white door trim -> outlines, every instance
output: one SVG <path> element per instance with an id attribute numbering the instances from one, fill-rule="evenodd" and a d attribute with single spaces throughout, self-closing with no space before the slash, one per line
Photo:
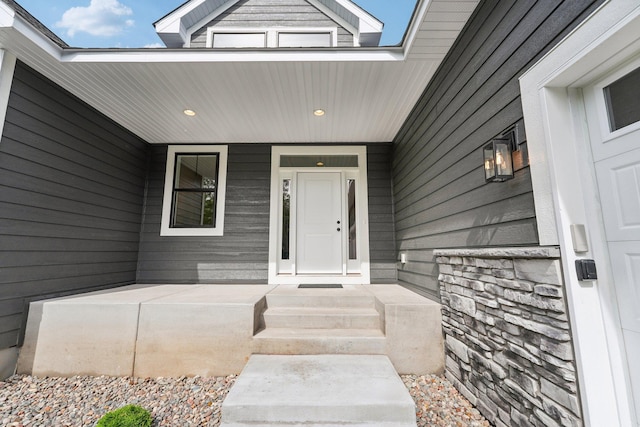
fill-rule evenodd
<path id="1" fill-rule="evenodd" d="M 584 419 L 587 426 L 633 426 L 633 419 L 629 402 L 630 396 L 625 384 L 624 357 L 621 351 L 620 326 L 616 311 L 609 263 L 605 246 L 604 233 L 590 148 L 581 89 L 640 53 L 640 9 L 637 0 L 611 0 L 606 2 L 526 73 L 520 79 L 521 92 L 530 158 L 540 245 L 560 245 L 575 348 Z M 574 261 L 579 258 L 594 258 L 598 266 L 599 280 L 594 282 L 579 282 L 575 272 Z M 583 224 L 587 227 L 590 246 L 588 253 L 574 252 L 570 231 L 572 224 Z"/>
<path id="2" fill-rule="evenodd" d="M 366 146 L 272 146 L 270 214 L 268 284 L 330 283 L 351 284 L 370 284 L 370 264 L 369 249 L 367 155 Z M 280 274 L 278 270 L 279 262 L 281 227 L 280 221 L 281 177 L 286 176 L 293 176 L 297 168 L 280 168 L 280 155 L 315 155 L 358 155 L 358 168 L 321 168 L 327 172 L 333 171 L 342 172 L 343 178 L 357 177 L 356 200 L 359 271 L 358 273 L 349 273 L 346 268 L 342 275 L 295 275 L 295 264 L 292 268 L 293 273 Z M 313 171 L 319 168 L 300 168 L 299 171 Z M 295 217 L 291 223 L 291 229 L 295 231 Z M 291 205 L 291 210 L 295 211 L 295 206 Z M 295 243 L 291 250 L 295 252 Z"/>

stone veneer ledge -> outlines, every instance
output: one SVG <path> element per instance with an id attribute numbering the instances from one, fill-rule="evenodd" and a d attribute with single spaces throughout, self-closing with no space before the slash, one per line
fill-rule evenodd
<path id="1" fill-rule="evenodd" d="M 558 247 L 529 247 L 515 248 L 500 248 L 435 250 L 439 271 L 443 331 L 445 338 L 445 375 L 480 411 L 495 427 L 518 426 L 583 426 L 578 388 L 573 344 L 559 257 L 560 252 Z"/>
<path id="2" fill-rule="evenodd" d="M 560 251 L 558 247 L 502 247 L 500 248 L 486 248 L 472 249 L 468 248 L 460 249 L 439 249 L 434 251 L 435 257 L 442 256 L 449 257 L 453 256 L 468 257 L 493 258 L 560 258 Z"/>

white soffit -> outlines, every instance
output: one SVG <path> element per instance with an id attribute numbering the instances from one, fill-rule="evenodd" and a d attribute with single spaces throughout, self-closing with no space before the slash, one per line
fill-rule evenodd
<path id="1" fill-rule="evenodd" d="M 441 1 L 421 2 L 403 47 L 394 48 L 245 51 L 220 51 L 195 49 L 77 50 L 59 48 L 0 1 L 0 47 L 11 52 L 24 62 L 123 126 L 150 143 L 230 143 L 239 142 L 318 143 L 389 142 L 394 138 L 474 8 L 478 1 Z M 196 117 L 187 117 L 182 112 L 186 107 L 197 112 Z M 327 113 L 319 118 L 312 114 L 318 107 Z M 434 35 L 429 47 L 428 34 Z"/>

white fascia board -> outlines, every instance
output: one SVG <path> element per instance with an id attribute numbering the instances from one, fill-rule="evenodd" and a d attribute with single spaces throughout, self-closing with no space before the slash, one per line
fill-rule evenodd
<path id="1" fill-rule="evenodd" d="M 63 49 L 49 38 L 35 28 L 28 22 L 18 15 L 14 14 L 13 22 L 7 27 L 12 29 L 26 38 L 52 57 L 58 60 L 61 60 L 63 53 Z M 3 6 L 5 4 L 0 2 Z"/>
<path id="2" fill-rule="evenodd" d="M 15 19 L 16 14 L 14 10 L 5 3 L 0 1 L 0 27 L 5 28 L 9 28 L 13 26 Z"/>
<path id="3" fill-rule="evenodd" d="M 179 37 L 181 47 L 186 43 L 186 32 L 182 23 L 182 16 L 172 14 L 155 24 L 156 31 L 158 35 L 168 47 L 178 47 L 178 44 L 173 42 Z"/>
<path id="4" fill-rule="evenodd" d="M 65 63 L 173 63 L 190 62 L 213 63 L 236 62 L 375 62 L 391 62 L 404 60 L 404 55 L 401 48 L 393 48 L 356 50 L 352 48 L 331 50 L 324 48 L 313 51 L 301 49 L 293 49 L 247 50 L 177 49 L 173 50 L 163 49 L 108 50 L 66 49 L 60 60 Z"/>
<path id="5" fill-rule="evenodd" d="M 185 47 L 189 46 L 191 41 L 191 37 L 194 32 L 203 27 L 211 21 L 217 17 L 236 4 L 240 0 L 235 0 L 233 1 L 228 1 L 217 9 L 190 27 L 185 29 Z"/>
<path id="6" fill-rule="evenodd" d="M 308 0 L 311 4 L 322 12 L 330 17 L 337 23 L 351 33 L 354 37 L 354 46 L 358 47 L 359 45 L 358 41 L 360 36 L 360 30 L 335 13 L 335 12 L 320 2 L 313 0 Z"/>
<path id="7" fill-rule="evenodd" d="M 183 17 L 208 0 L 193 0 L 184 4 L 180 7 L 155 23 L 154 22 L 154 26 L 157 32 L 169 32 L 172 28 L 174 32 L 178 28 L 179 24 Z M 176 22 L 178 22 L 178 26 L 176 26 Z"/>
<path id="8" fill-rule="evenodd" d="M 358 17 L 360 22 L 360 26 L 359 30 L 361 33 L 382 32 L 384 24 L 372 15 L 365 10 L 360 7 L 356 4 L 349 0 L 334 0 L 339 4 L 352 13 Z"/>
<path id="9" fill-rule="evenodd" d="M 419 3 L 419 8 L 415 14 L 413 19 L 410 24 L 408 29 L 407 34 L 404 45 L 405 54 L 408 54 L 412 46 L 423 22 L 429 6 L 432 0 L 424 0 Z"/>

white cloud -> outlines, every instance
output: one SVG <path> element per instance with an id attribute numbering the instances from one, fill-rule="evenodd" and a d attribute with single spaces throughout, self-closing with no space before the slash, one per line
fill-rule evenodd
<path id="1" fill-rule="evenodd" d="M 147 48 L 164 48 L 165 46 L 164 44 L 158 43 L 151 43 L 153 44 L 148 44 L 142 47 Z"/>
<path id="2" fill-rule="evenodd" d="M 60 21 L 56 23 L 56 27 L 67 28 L 67 33 L 71 38 L 78 32 L 85 32 L 94 36 L 103 36 L 108 37 L 117 35 L 123 32 L 125 29 L 134 25 L 134 21 L 128 18 L 133 15 L 132 9 L 122 4 L 117 0 L 91 0 L 89 6 L 85 7 L 73 7 L 64 12 Z"/>

